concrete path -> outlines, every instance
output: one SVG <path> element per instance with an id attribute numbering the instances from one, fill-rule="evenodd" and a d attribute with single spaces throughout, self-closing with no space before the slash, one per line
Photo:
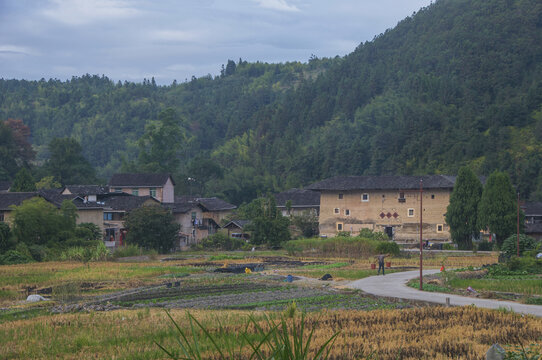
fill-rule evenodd
<path id="1" fill-rule="evenodd" d="M 442 304 L 446 304 L 446 298 L 450 298 L 450 305 L 455 306 L 474 305 L 478 307 L 489 308 L 493 309 L 504 308 L 511 310 L 518 313 L 531 314 L 542 318 L 542 306 L 536 305 L 527 305 L 514 302 L 461 296 L 457 295 L 441 293 L 420 291 L 405 285 L 410 280 L 419 277 L 419 270 L 391 273 L 384 276 L 373 276 L 351 282 L 345 285 L 348 287 L 362 290 L 367 293 L 378 296 L 389 297 L 404 299 L 425 301 Z M 438 269 L 426 270 L 422 273 L 426 275 L 438 273 Z"/>

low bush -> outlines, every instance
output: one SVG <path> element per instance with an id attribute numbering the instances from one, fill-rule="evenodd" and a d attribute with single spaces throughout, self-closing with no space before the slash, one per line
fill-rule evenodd
<path id="1" fill-rule="evenodd" d="M 364 228 L 360 230 L 359 237 L 376 240 L 380 240 L 382 241 L 387 240 L 391 240 L 390 239 L 387 234 L 386 234 L 382 232 L 376 232 L 369 229 Z"/>
<path id="2" fill-rule="evenodd" d="M 224 250 L 228 251 L 235 250 L 242 248 L 245 244 L 245 240 L 239 238 L 235 238 L 229 237 L 226 234 L 218 232 L 202 240 L 201 244 L 204 249 L 220 250 Z"/>
<path id="3" fill-rule="evenodd" d="M 444 249 L 442 250 L 454 250 L 456 249 L 454 245 L 451 243 L 444 243 L 442 248 Z"/>
<path id="4" fill-rule="evenodd" d="M 480 251 L 492 251 L 494 243 L 490 242 L 486 240 L 481 240 L 477 245 L 477 250 Z"/>
<path id="5" fill-rule="evenodd" d="M 92 247 L 73 247 L 68 249 L 61 253 L 60 258 L 61 260 L 66 261 L 66 260 L 87 262 L 92 261 L 104 261 L 108 259 L 110 255 L 110 252 L 107 248 L 103 242 L 99 242 L 98 244 Z"/>
<path id="6" fill-rule="evenodd" d="M 376 252 L 380 254 L 388 254 L 396 256 L 400 254 L 400 249 L 398 244 L 393 241 L 381 241 L 377 244 L 376 248 Z"/>
<path id="7" fill-rule="evenodd" d="M 526 272 L 530 274 L 542 274 L 542 259 L 537 259 L 533 257 L 521 257 L 523 258 L 512 257 L 507 263 L 508 269 L 512 271 L 522 271 Z"/>
<path id="8" fill-rule="evenodd" d="M 32 257 L 14 250 L 8 250 L 5 254 L 1 255 L 0 256 L 0 265 L 6 265 L 21 264 L 33 262 L 33 261 Z"/>
<path id="9" fill-rule="evenodd" d="M 509 257 L 517 255 L 517 235 L 512 235 L 504 240 L 501 250 L 507 257 Z M 520 257 L 525 251 L 534 250 L 537 246 L 537 241 L 530 237 L 520 233 L 519 238 L 519 247 Z"/>
<path id="10" fill-rule="evenodd" d="M 144 254 L 144 250 L 137 245 L 133 244 L 129 244 L 115 249 L 112 255 L 113 258 L 116 259 L 124 257 L 131 257 L 140 256 Z"/>

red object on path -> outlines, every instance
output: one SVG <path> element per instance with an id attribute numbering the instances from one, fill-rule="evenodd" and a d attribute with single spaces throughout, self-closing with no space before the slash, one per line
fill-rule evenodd
<path id="1" fill-rule="evenodd" d="M 386 262 L 386 267 L 389 268 L 391 267 L 391 262 Z"/>
<path id="2" fill-rule="evenodd" d="M 445 271 L 445 269 L 443 265 L 442 265 L 440 269 L 441 272 Z"/>
<path id="3" fill-rule="evenodd" d="M 372 263 L 374 264 L 371 264 L 371 269 L 374 269 L 372 270 L 376 269 L 376 264 Z"/>

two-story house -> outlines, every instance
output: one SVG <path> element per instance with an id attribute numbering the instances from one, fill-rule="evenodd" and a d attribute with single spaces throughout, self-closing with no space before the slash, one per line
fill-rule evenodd
<path id="1" fill-rule="evenodd" d="M 174 203 L 174 188 L 175 184 L 171 174 L 137 173 L 121 173 L 119 174 L 114 174 L 110 180 L 109 183 L 110 192 L 121 193 L 121 192 L 137 196 L 150 196 L 162 203 Z"/>
<path id="2" fill-rule="evenodd" d="M 434 175 L 426 176 L 341 176 L 328 179 L 309 185 L 307 189 L 319 191 L 321 195 L 320 200 L 319 231 L 322 236 L 334 236 L 340 231 L 357 233 L 364 228 L 385 233 L 395 241 L 405 243 L 419 241 L 420 216 L 422 211 L 423 240 L 436 241 L 448 241 L 450 237 L 449 228 L 445 221 L 445 215 L 456 176 Z M 421 198 L 423 207 L 420 211 Z M 419 191 L 422 184 L 423 192 Z"/>
<path id="3" fill-rule="evenodd" d="M 320 208 L 320 196 L 319 192 L 311 190 L 293 188 L 283 192 L 275 194 L 276 206 L 281 212 L 282 216 L 299 215 L 306 213 L 310 213 L 318 216 Z"/>

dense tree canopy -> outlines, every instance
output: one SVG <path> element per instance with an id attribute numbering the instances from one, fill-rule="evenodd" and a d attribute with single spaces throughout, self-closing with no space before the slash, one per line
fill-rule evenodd
<path id="1" fill-rule="evenodd" d="M 175 247 L 175 242 L 178 238 L 179 225 L 175 223 L 174 218 L 170 211 L 158 206 L 143 206 L 130 212 L 125 219 L 125 225 L 128 230 L 128 234 L 126 240 L 128 244 L 135 244 L 146 249 L 154 249 L 164 253 L 168 252 Z"/>
<path id="2" fill-rule="evenodd" d="M 78 141 L 72 138 L 54 138 L 49 144 L 50 158 L 45 166 L 49 173 L 53 175 L 56 180 L 65 185 L 70 184 L 92 184 L 97 182 L 94 169 L 82 154 L 82 148 Z"/>
<path id="3" fill-rule="evenodd" d="M 480 226 L 485 229 L 496 235 L 497 244 L 501 246 L 507 237 L 516 232 L 517 228 L 517 206 L 516 193 L 513 188 L 508 175 L 502 172 L 495 171 L 489 176 L 483 190 L 482 196 L 478 208 L 478 221 Z"/>
<path id="4" fill-rule="evenodd" d="M 440 0 L 399 22 L 396 27 L 358 46 L 352 53 L 342 58 L 326 59 L 311 58 L 308 63 L 270 64 L 228 60 L 220 76 L 207 76 L 165 86 L 157 86 L 152 81 L 115 83 L 104 77 L 86 75 L 63 82 L 58 80 L 36 81 L 0 80 L 0 119 L 18 118 L 30 126 L 38 160 L 47 160 L 47 144 L 54 138 L 72 137 L 81 140 L 83 153 L 103 178 L 118 170 L 122 162 L 140 161 L 151 169 L 175 168 L 179 179 L 196 178 L 195 190 L 206 195 L 219 195 L 236 204 L 249 201 L 259 194 L 297 186 L 334 175 L 454 173 L 467 164 L 477 175 L 486 175 L 496 170 L 508 173 L 524 199 L 542 200 L 542 5 L 538 0 L 513 1 L 503 0 Z M 161 138 L 161 112 L 171 107 L 178 114 L 170 124 L 187 132 L 182 154 L 177 152 L 171 164 L 162 164 L 154 155 L 170 149 L 165 142 L 153 149 L 154 140 Z M 192 175 L 194 156 L 203 156 L 224 170 L 222 174 L 207 172 L 199 179 Z M 0 156 L 0 172 L 14 164 L 3 164 Z M 18 169 L 6 171 L 11 178 Z"/>
<path id="5" fill-rule="evenodd" d="M 460 249 L 468 249 L 472 248 L 472 237 L 478 237 L 480 228 L 478 224 L 478 207 L 482 194 L 483 187 L 480 181 L 472 171 L 467 167 L 462 167 L 459 171 L 450 200 L 445 217 L 450 229 L 452 240 L 457 243 Z"/>

